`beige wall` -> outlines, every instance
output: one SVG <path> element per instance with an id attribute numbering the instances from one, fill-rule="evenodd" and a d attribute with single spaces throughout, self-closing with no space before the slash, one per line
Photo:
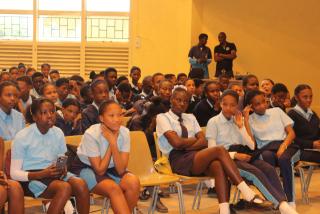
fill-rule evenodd
<path id="1" fill-rule="evenodd" d="M 291 92 L 298 83 L 309 83 L 313 88 L 315 97 L 314 102 L 314 107 L 319 109 L 320 105 L 319 93 L 320 63 L 320 56 L 319 52 L 320 44 L 320 1 L 316 0 L 310 0 L 306 1 L 294 0 L 279 1 L 273 0 L 266 1 L 246 0 L 226 0 L 222 1 L 214 0 L 196 0 L 192 10 L 202 11 L 202 15 L 194 18 L 192 26 L 201 26 L 200 30 L 209 34 L 209 44 L 212 49 L 218 43 L 217 38 L 217 34 L 221 31 L 225 31 L 228 36 L 228 40 L 236 43 L 238 50 L 238 57 L 235 61 L 234 70 L 243 73 L 254 73 L 261 79 L 266 78 L 270 78 L 276 81 L 286 83 Z M 210 67 L 212 74 L 214 70 L 214 63 Z M 198 39 L 193 36 L 192 39 L 194 43 Z"/>
<path id="2" fill-rule="evenodd" d="M 131 28 L 130 61 L 130 65 L 137 65 L 141 67 L 143 75 L 150 75 L 156 72 L 171 73 L 185 72 L 188 71 L 189 67 L 187 56 L 191 43 L 191 38 L 192 0 L 132 0 L 131 13 Z"/>

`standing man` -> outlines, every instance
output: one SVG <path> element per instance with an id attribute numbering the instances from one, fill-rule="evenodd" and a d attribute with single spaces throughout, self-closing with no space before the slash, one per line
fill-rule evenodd
<path id="1" fill-rule="evenodd" d="M 219 77 L 221 74 L 225 74 L 230 77 L 234 77 L 233 71 L 232 66 L 233 68 L 233 60 L 237 57 L 236 52 L 237 51 L 236 47 L 234 43 L 230 43 L 226 41 L 226 35 L 224 32 L 220 32 L 218 36 L 218 37 L 220 44 L 215 47 L 214 50 L 214 59 L 217 63 L 216 66 L 216 70 L 215 77 Z"/>
<path id="2" fill-rule="evenodd" d="M 203 33 L 199 35 L 199 41 L 198 45 L 192 47 L 189 52 L 188 59 L 189 57 L 189 62 L 191 65 L 189 76 L 189 78 L 193 78 L 192 79 L 196 78 L 201 79 L 205 78 L 209 78 L 208 65 L 212 60 L 212 54 L 210 48 L 206 46 L 207 41 L 208 39 L 208 35 Z"/>

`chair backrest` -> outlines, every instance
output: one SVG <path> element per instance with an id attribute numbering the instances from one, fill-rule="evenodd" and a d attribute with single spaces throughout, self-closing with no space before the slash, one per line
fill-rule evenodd
<path id="1" fill-rule="evenodd" d="M 123 117 L 122 125 L 126 127 L 127 127 L 127 125 L 128 121 L 133 117 Z"/>
<path id="2" fill-rule="evenodd" d="M 65 138 L 66 144 L 71 145 L 77 147 L 78 147 L 81 141 L 81 139 L 83 135 L 77 135 L 73 136 L 66 136 Z"/>
<path id="3" fill-rule="evenodd" d="M 201 127 L 202 130 L 205 135 L 206 133 L 206 127 Z"/>
<path id="4" fill-rule="evenodd" d="M 129 171 L 130 171 L 134 174 L 140 177 L 140 178 L 146 176 L 150 176 L 151 173 L 155 171 L 149 147 L 146 136 L 145 136 L 144 132 L 140 131 L 130 131 L 131 147 L 128 166 Z"/>
<path id="5" fill-rule="evenodd" d="M 158 142 L 158 137 L 156 132 L 153 133 L 154 138 L 156 151 L 157 159 L 161 158 L 162 154 L 159 147 Z"/>

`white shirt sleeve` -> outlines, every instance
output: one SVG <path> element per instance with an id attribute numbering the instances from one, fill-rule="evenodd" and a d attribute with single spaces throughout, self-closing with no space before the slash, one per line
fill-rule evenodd
<path id="1" fill-rule="evenodd" d="M 159 114 L 158 116 L 157 114 L 156 121 L 156 132 L 159 139 L 162 135 L 163 135 L 168 131 L 174 130 L 173 129 L 168 118 L 163 114 Z"/>
<path id="2" fill-rule="evenodd" d="M 242 126 L 242 128 L 238 130 L 240 131 L 242 144 L 246 145 L 252 150 L 256 149 L 255 148 L 255 143 L 252 139 L 247 132 L 246 128 L 244 127 L 246 126 Z"/>
<path id="3" fill-rule="evenodd" d="M 13 180 L 22 181 L 28 181 L 28 172 L 22 170 L 23 160 L 19 159 L 11 159 L 10 172 L 10 176 L 11 176 Z"/>

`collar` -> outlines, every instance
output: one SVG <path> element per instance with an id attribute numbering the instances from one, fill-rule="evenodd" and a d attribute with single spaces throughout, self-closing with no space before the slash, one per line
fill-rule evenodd
<path id="1" fill-rule="evenodd" d="M 92 104 L 99 112 L 99 106 L 94 102 Z"/>
<path id="2" fill-rule="evenodd" d="M 229 121 L 223 114 L 222 111 L 221 111 L 218 116 L 220 121 L 223 123 L 228 123 L 233 122 L 232 117 Z"/>
<path id="3" fill-rule="evenodd" d="M 208 98 L 206 100 L 210 107 L 213 108 L 214 108 L 214 106 Z"/>
<path id="4" fill-rule="evenodd" d="M 149 95 L 147 94 L 142 90 L 143 91 L 139 94 L 145 97 L 147 97 Z"/>
<path id="5" fill-rule="evenodd" d="M 153 93 L 153 96 L 158 96 L 158 95 L 155 91 L 154 89 L 152 93 Z"/>
<path id="6" fill-rule="evenodd" d="M 12 115 L 10 110 L 10 114 L 5 113 L 2 109 L 1 107 L 0 109 L 0 116 L 2 120 L 6 120 L 6 118 Z"/>
<path id="7" fill-rule="evenodd" d="M 138 86 L 133 84 L 134 83 L 131 83 L 131 87 L 137 90 L 139 90 L 139 87 Z"/>
<path id="8" fill-rule="evenodd" d="M 308 107 L 307 111 L 305 111 L 297 104 L 294 108 L 297 112 L 302 114 L 307 120 L 309 120 L 313 114 L 312 110 L 309 108 Z"/>
<path id="9" fill-rule="evenodd" d="M 172 112 L 171 108 L 168 112 L 169 114 L 174 120 L 179 121 L 179 116 Z M 183 112 L 181 115 L 182 118 L 183 114 Z"/>
<path id="10" fill-rule="evenodd" d="M 42 136 L 47 135 L 51 133 L 52 128 L 51 128 L 46 132 L 48 133 L 43 134 L 41 133 L 36 124 L 37 123 L 34 123 L 29 126 L 34 130 L 34 134 L 35 133 L 38 135 Z"/>
<path id="11" fill-rule="evenodd" d="M 63 120 L 64 118 L 63 114 L 61 110 L 58 110 L 57 113 Z"/>

